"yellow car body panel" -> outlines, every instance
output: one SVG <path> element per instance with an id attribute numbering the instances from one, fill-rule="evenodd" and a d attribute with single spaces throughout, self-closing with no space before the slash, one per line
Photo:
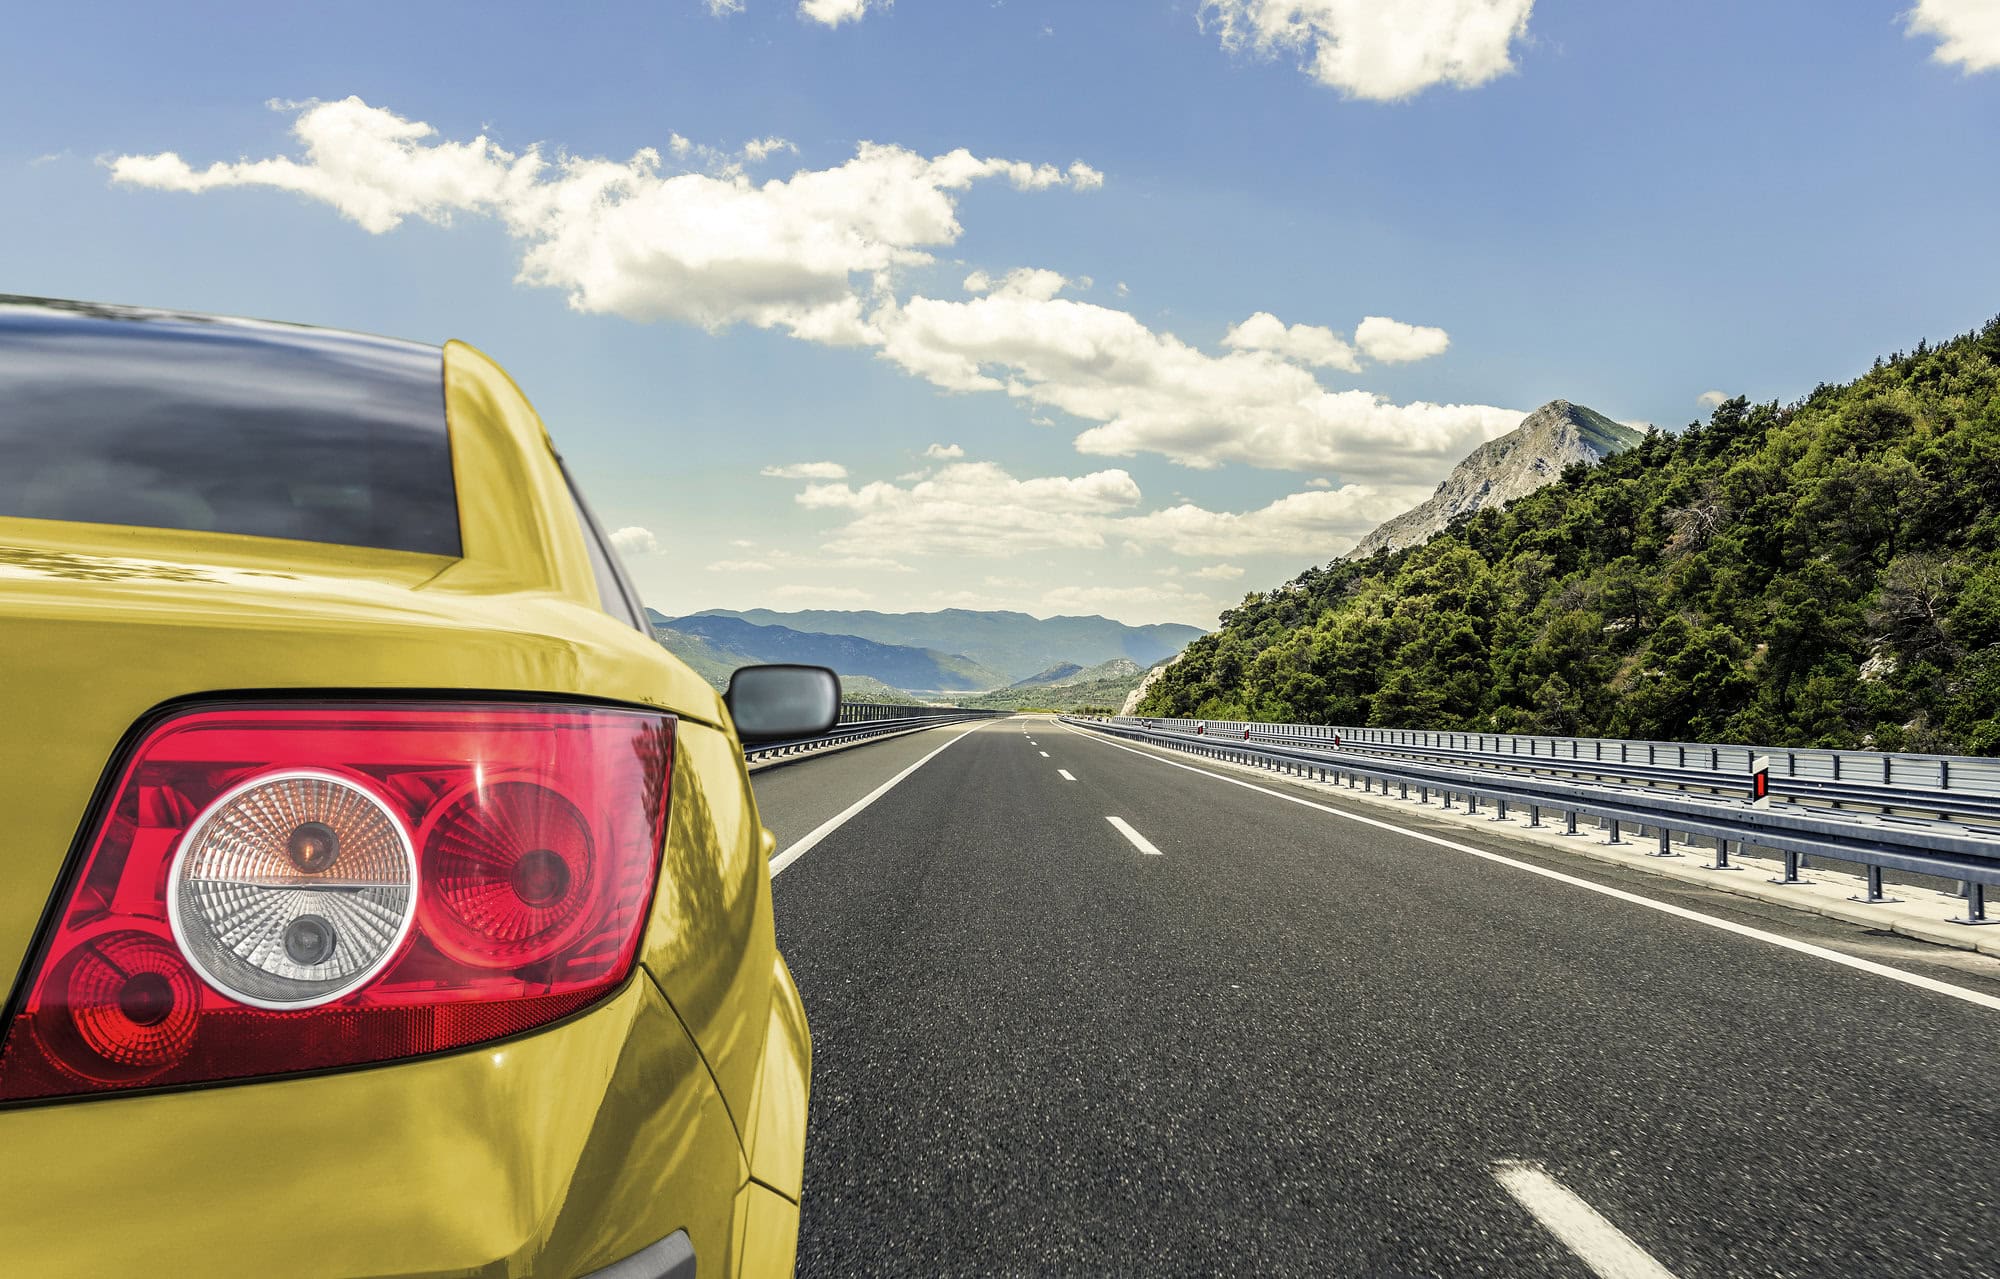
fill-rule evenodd
<path id="1" fill-rule="evenodd" d="M 474 349 L 452 342 L 442 359 L 463 553 L 459 558 L 251 536 L 0 517 L 0 773 L 10 822 L 0 858 L 0 989 L 12 988 L 116 747 L 150 711 L 179 699 L 290 689 L 326 695 L 495 693 L 653 706 L 678 716 L 666 848 L 638 968 L 614 996 L 565 1022 L 510 1040 L 440 1055 L 318 1075 L 0 1107 L 0 1274 L 306 1275 L 581 1275 L 685 1229 L 704 1274 L 789 1274 L 797 1216 L 757 1202 L 798 1196 L 810 1045 L 798 999 L 772 939 L 768 865 L 740 748 L 719 696 L 651 638 L 604 611 L 568 487 L 538 416 L 502 371 Z"/>

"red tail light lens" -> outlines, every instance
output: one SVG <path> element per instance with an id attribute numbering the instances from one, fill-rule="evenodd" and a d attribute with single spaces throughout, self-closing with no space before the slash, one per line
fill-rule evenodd
<path id="1" fill-rule="evenodd" d="M 631 972 L 655 884 L 665 830 L 673 721 L 644 711 L 456 703 L 224 708 L 192 711 L 156 724 L 134 750 L 27 976 L 0 1050 L 0 1102 L 271 1075 L 398 1059 L 506 1037 L 573 1014 L 617 988 Z"/>

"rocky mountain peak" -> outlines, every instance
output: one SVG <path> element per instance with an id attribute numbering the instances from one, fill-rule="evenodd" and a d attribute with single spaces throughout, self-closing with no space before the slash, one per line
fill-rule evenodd
<path id="1" fill-rule="evenodd" d="M 1530 413 L 1514 430 L 1480 446 L 1459 463 L 1423 504 L 1380 525 L 1349 552 L 1348 558 L 1363 558 L 1382 548 L 1396 549 L 1425 542 L 1461 514 L 1506 504 L 1554 480 L 1573 462 L 1591 464 L 1635 446 L 1645 436 L 1587 407 L 1557 398 Z"/>

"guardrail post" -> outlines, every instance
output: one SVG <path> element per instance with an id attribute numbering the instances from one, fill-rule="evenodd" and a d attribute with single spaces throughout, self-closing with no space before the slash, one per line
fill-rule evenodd
<path id="1" fill-rule="evenodd" d="M 1442 807 L 1448 811 L 1452 809 L 1452 802 L 1453 792 L 1449 787 L 1441 789 Z"/>
<path id="2" fill-rule="evenodd" d="M 1716 844 L 1716 849 L 1714 861 L 1703 866 L 1703 869 L 1723 871 L 1741 871 L 1741 867 L 1731 864 L 1729 858 L 1729 840 L 1717 837 Z"/>
<path id="3" fill-rule="evenodd" d="M 1530 804 L 1530 817 L 1528 823 L 1529 828 L 1540 828 L 1542 824 L 1540 818 L 1540 805 Z"/>
<path id="4" fill-rule="evenodd" d="M 1508 820 L 1508 803 L 1504 798 L 1495 800 L 1495 816 L 1490 820 L 1502 822 Z"/>
<path id="5" fill-rule="evenodd" d="M 1607 837 L 1605 841 L 1606 845 L 1618 845 L 1626 842 L 1620 838 L 1620 821 L 1615 818 L 1606 818 Z"/>
<path id="6" fill-rule="evenodd" d="M 1985 885 L 1977 881 L 1966 881 L 1967 892 L 1966 896 L 1967 912 L 1964 917 L 1952 917 L 1947 921 L 1957 924 L 1972 926 L 1979 926 L 2000 923 L 2000 920 L 1987 918 L 1984 899 Z"/>
<path id="7" fill-rule="evenodd" d="M 1867 892 L 1865 896 L 1851 895 L 1849 900 L 1871 904 L 1884 904 L 1900 902 L 1900 898 L 1884 895 L 1883 888 L 1882 867 L 1874 865 L 1865 866 L 1867 878 Z"/>
<path id="8" fill-rule="evenodd" d="M 1419 783 L 1419 804 L 1422 806 L 1428 806 L 1430 794 L 1430 789 L 1427 783 Z"/>
<path id="9" fill-rule="evenodd" d="M 1784 884 L 1801 885 L 1816 882 L 1799 877 L 1802 860 L 1800 853 L 1788 850 L 1784 853 L 1785 875 L 1781 878 L 1774 877 L 1769 882 Z"/>
<path id="10" fill-rule="evenodd" d="M 1580 834 L 1578 827 L 1578 813 L 1574 810 L 1565 810 L 1565 828 L 1562 834 L 1566 836 L 1576 836 Z"/>
<path id="11" fill-rule="evenodd" d="M 1476 793 L 1468 792 L 1466 798 L 1466 813 L 1469 815 L 1477 815 L 1478 811 L 1478 799 Z"/>
<path id="12" fill-rule="evenodd" d="M 1407 801 L 1409 797 L 1408 790 L 1408 783 L 1405 781 L 1399 783 L 1399 800 Z"/>
<path id="13" fill-rule="evenodd" d="M 1657 850 L 1647 855 L 1659 858 L 1678 858 L 1685 855 L 1670 848 L 1671 833 L 1669 829 L 1661 826 L 1658 830 L 1658 843 Z"/>

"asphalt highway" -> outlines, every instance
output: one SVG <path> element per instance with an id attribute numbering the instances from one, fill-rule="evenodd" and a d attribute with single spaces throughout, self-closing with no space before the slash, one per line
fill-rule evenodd
<path id="1" fill-rule="evenodd" d="M 1126 747 L 1043 720 L 1020 718 L 945 728 L 756 774 L 759 804 L 782 852 L 947 742 L 951 743 L 785 865 L 774 882 L 778 937 L 805 998 L 816 1043 L 799 1274 L 1945 1275 L 1994 1273 L 2000 1172 L 1993 1106 L 2000 967 L 1903 939 L 1449 827 L 1412 805 L 1399 814 L 1260 778 L 1251 790 L 1188 758 Z M 1951 997 L 1533 873 L 1536 865 L 1746 927 L 1931 976 L 1975 996 Z M 1267 789 L 1491 850 L 1524 865 L 1497 862 L 1283 800 Z"/>

